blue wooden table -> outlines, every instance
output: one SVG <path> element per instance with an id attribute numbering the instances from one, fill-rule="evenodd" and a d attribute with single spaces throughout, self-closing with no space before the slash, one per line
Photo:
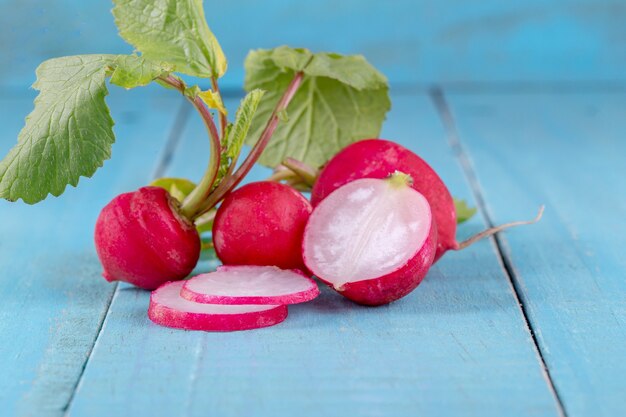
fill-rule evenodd
<path id="1" fill-rule="evenodd" d="M 485 1 L 305 2 L 243 1 L 207 3 L 209 21 L 230 59 L 231 72 L 224 81 L 229 107 L 234 110 L 241 96 L 242 60 L 249 48 L 288 44 L 346 52 L 362 52 L 391 79 L 393 105 L 382 135 L 406 145 L 424 157 L 439 172 L 455 196 L 465 198 L 479 209 L 478 215 L 458 229 L 461 239 L 491 225 L 531 216 L 541 204 L 546 204 L 544 219 L 537 225 L 516 229 L 442 258 L 415 292 L 398 302 L 379 308 L 358 307 L 326 289 L 315 302 L 291 307 L 288 321 L 272 328 L 225 334 L 181 331 L 154 326 L 146 316 L 149 292 L 103 280 L 91 237 L 98 212 L 115 194 L 137 188 L 157 176 L 199 177 L 209 153 L 200 121 L 177 94 L 152 86 L 128 92 L 112 89 L 108 101 L 117 124 L 113 158 L 91 179 L 82 179 L 79 187 L 35 206 L 0 201 L 0 415 L 5 416 L 445 416 L 626 416 L 626 47 L 626 7 L 623 2 L 549 0 L 517 2 Z M 115 32 L 107 1 L 2 1 L 0 5 L 0 76 L 0 151 L 4 155 L 13 144 L 35 97 L 29 86 L 37 63 L 52 56 L 90 52 L 129 52 Z M 269 172 L 257 167 L 248 180 L 264 178 Z M 211 270 L 216 264 L 203 261 L 197 271 Z"/>

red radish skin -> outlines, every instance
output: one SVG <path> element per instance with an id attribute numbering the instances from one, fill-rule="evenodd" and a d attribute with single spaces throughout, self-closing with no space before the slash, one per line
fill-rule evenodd
<path id="1" fill-rule="evenodd" d="M 437 227 L 438 238 L 435 258 L 436 262 L 447 250 L 459 248 L 456 239 L 456 213 L 453 200 L 446 186 L 434 170 L 422 159 L 414 153 L 402 146 L 393 142 L 381 139 L 367 139 L 349 145 L 333 157 L 322 170 L 312 190 L 311 201 L 314 207 L 320 203 L 325 197 L 341 186 L 355 180 L 363 178 L 385 178 L 398 170 L 411 176 L 413 180 L 412 187 L 426 198 L 430 204 Z"/>
<path id="2" fill-rule="evenodd" d="M 272 266 L 219 266 L 215 272 L 199 275 L 185 282 L 181 291 L 181 296 L 188 300 L 200 303 L 240 305 L 249 304 L 294 304 L 310 301 L 319 295 L 318 285 L 310 278 L 298 270 L 285 270 Z"/>
<path id="3" fill-rule="evenodd" d="M 304 261 L 309 269 L 320 279 L 344 296 L 360 304 L 376 306 L 389 303 L 407 295 L 420 284 L 432 264 L 436 252 L 437 231 L 428 202 L 423 196 L 408 185 L 408 176 L 396 173 L 390 180 L 362 179 L 351 182 L 335 190 L 315 208 L 306 227 L 303 242 Z"/>
<path id="4" fill-rule="evenodd" d="M 178 213 L 177 204 L 164 189 L 157 187 L 143 187 L 136 191 L 119 195 L 103 208 L 97 220 L 95 230 L 95 243 L 97 252 L 104 269 L 103 276 L 108 281 L 123 281 L 148 290 L 155 289 L 165 282 L 182 279 L 189 275 L 199 260 L 201 242 L 193 224 Z"/>
<path id="5" fill-rule="evenodd" d="M 283 269 L 303 269 L 301 246 L 303 231 L 312 210 L 310 203 L 296 190 L 286 185 L 269 181 L 262 181 L 248 184 L 229 194 L 218 209 L 213 226 L 213 239 L 217 256 L 225 265 L 265 265 L 276 266 Z"/>
<path id="6" fill-rule="evenodd" d="M 288 314 L 287 305 L 224 305 L 195 303 L 182 298 L 180 294 L 184 281 L 165 283 L 151 294 L 148 315 L 149 319 L 158 325 L 175 328 L 189 330 L 216 331 L 233 331 L 254 329 L 271 326 L 284 321 Z"/>

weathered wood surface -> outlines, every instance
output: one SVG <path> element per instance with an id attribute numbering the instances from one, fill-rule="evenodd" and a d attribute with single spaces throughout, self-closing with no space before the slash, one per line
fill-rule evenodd
<path id="1" fill-rule="evenodd" d="M 537 94 L 450 96 L 449 102 L 461 142 L 477 175 L 477 189 L 483 197 L 489 218 L 494 224 L 528 216 L 541 203 L 546 204 L 546 215 L 540 225 L 501 235 L 500 243 L 554 383 L 569 416 L 614 416 L 626 413 L 626 255 L 624 248 L 626 240 L 626 140 L 626 94 L 569 94 L 559 95 Z"/>
<path id="2" fill-rule="evenodd" d="M 243 77 L 243 60 L 249 49 L 274 47 L 285 44 L 321 50 L 363 54 L 397 85 L 443 83 L 451 86 L 464 87 L 480 84 L 490 88 L 494 85 L 556 84 L 570 86 L 579 83 L 612 87 L 626 82 L 626 53 L 623 46 L 626 35 L 626 3 L 613 0 L 537 0 L 515 1 L 487 0 L 399 0 L 388 2 L 358 0 L 293 2 L 286 0 L 231 0 L 227 1 L 205 0 L 205 7 L 209 24 L 218 37 L 229 59 L 229 71 L 224 80 L 224 87 L 240 88 Z M 110 0 L 60 0 L 46 4 L 38 0 L 0 0 L 0 40 L 4 63 L 0 67 L 0 87 L 20 89 L 34 81 L 34 70 L 42 60 L 62 55 L 89 53 L 130 53 L 133 49 L 117 36 L 110 10 Z"/>

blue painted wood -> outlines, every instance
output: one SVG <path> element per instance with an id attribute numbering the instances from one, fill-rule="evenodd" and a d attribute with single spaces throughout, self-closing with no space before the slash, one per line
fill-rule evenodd
<path id="1" fill-rule="evenodd" d="M 521 295 L 556 387 L 570 417 L 626 415 L 626 292 L 624 247 L 626 243 L 626 189 L 623 182 L 626 177 L 626 96 L 622 94 L 553 95 L 537 94 L 454 96 L 449 97 L 462 142 L 472 160 L 491 218 L 497 223 L 530 216 L 539 204 L 546 203 L 545 217 L 540 224 L 503 235 L 502 240 L 506 255 L 510 260 Z"/>
<path id="2" fill-rule="evenodd" d="M 272 328 L 227 334 L 180 331 L 156 326 L 146 318 L 149 293 L 124 286 L 118 290 L 70 409 L 68 416 L 152 415 L 163 416 L 245 416 L 342 415 L 385 416 L 416 415 L 559 416 L 558 407 L 547 383 L 512 289 L 491 243 L 485 241 L 463 252 L 447 255 L 429 274 L 423 284 L 411 295 L 391 305 L 375 308 L 358 307 L 326 288 L 314 302 L 292 307 L 286 322 Z M 470 199 L 470 192 L 448 146 L 436 113 L 426 96 L 395 96 L 393 111 L 385 129 L 386 134 L 420 151 L 442 174 L 456 194 Z M 184 141 L 167 174 L 178 176 L 192 175 L 202 171 L 207 158 L 203 128 L 194 120 L 184 132 Z M 464 236 L 485 227 L 478 217 L 462 228 Z"/>
<path id="3" fill-rule="evenodd" d="M 94 224 L 100 209 L 117 193 L 131 190 L 147 181 L 162 148 L 180 101 L 173 93 L 163 96 L 144 91 L 125 92 L 117 88 L 108 99 L 116 122 L 115 130 L 118 140 L 113 149 L 113 158 L 91 179 L 81 179 L 79 188 L 67 190 L 60 199 L 50 198 L 36 206 L 0 201 L 0 411 L 2 416 L 61 416 L 70 400 L 110 302 L 115 287 L 100 277 L 101 270 L 92 242 Z M 5 154 L 14 144 L 25 117 L 33 107 L 30 93 L 16 98 L 0 97 L 0 153 Z"/>
<path id="4" fill-rule="evenodd" d="M 321 50 L 364 54 L 395 83 L 405 83 L 529 82 L 626 81 L 626 54 L 621 46 L 626 36 L 626 3 L 613 0 L 508 0 L 444 0 L 399 0 L 392 3 L 368 0 L 292 2 L 285 0 L 268 0 L 261 2 L 246 0 L 216 1 L 206 0 L 206 14 L 230 61 L 230 70 L 223 85 L 239 88 L 243 77 L 242 62 L 249 49 L 287 44 Z M 32 83 L 36 66 L 45 59 L 62 55 L 84 53 L 129 53 L 132 49 L 117 36 L 108 1 L 59 0 L 46 3 L 36 0 L 0 0 L 0 43 L 3 53 L 0 59 L 0 85 L 22 88 Z"/>

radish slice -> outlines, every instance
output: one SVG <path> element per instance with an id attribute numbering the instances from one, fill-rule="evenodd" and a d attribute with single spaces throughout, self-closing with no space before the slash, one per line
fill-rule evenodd
<path id="1" fill-rule="evenodd" d="M 284 270 L 274 266 L 222 266 L 215 272 L 199 275 L 186 282 L 181 291 L 181 296 L 188 300 L 200 303 L 221 304 L 294 304 L 313 300 L 319 293 L 319 289 L 314 281 L 297 270 Z"/>
<path id="2" fill-rule="evenodd" d="M 148 316 L 154 323 L 164 326 L 189 330 L 220 331 L 230 331 L 254 329 L 271 326 L 280 323 L 287 317 L 288 311 L 286 305 L 224 305 L 196 303 L 185 299 L 180 296 L 180 292 L 184 283 L 183 281 L 165 283 L 151 294 Z"/>

